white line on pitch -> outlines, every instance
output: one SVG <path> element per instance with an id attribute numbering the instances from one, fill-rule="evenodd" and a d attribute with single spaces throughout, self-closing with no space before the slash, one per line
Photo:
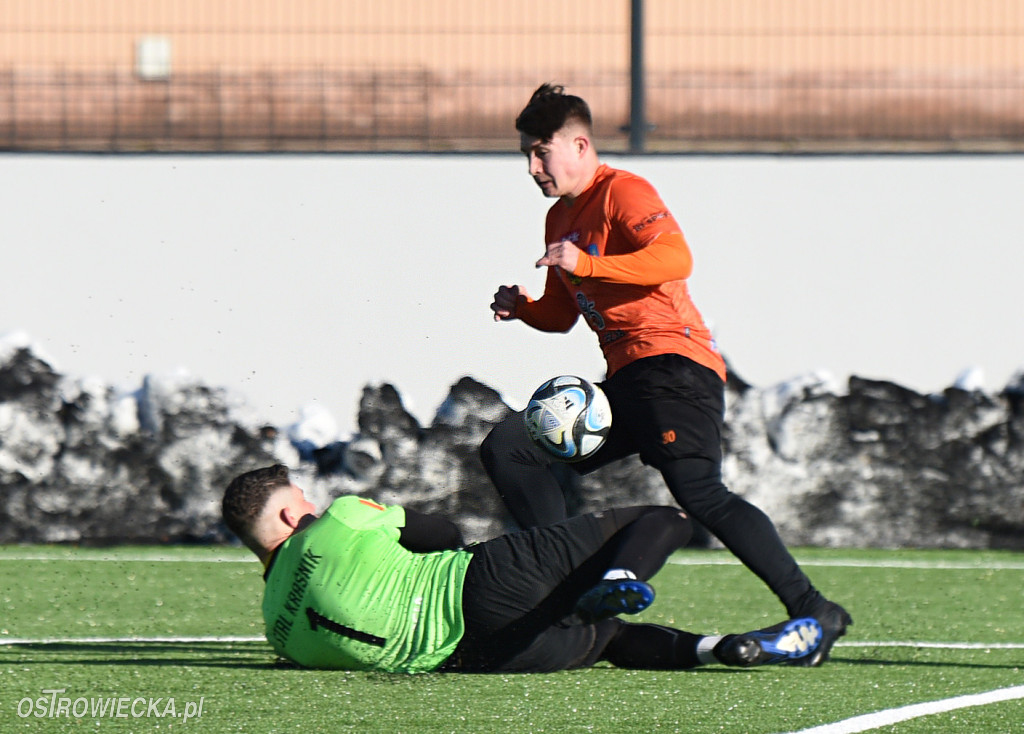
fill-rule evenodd
<path id="1" fill-rule="evenodd" d="M 253 556 L 198 556 L 176 555 L 81 555 L 7 554 L 0 553 L 0 561 L 44 561 L 105 562 L 126 562 L 213 563 L 256 563 L 257 559 Z"/>
<path id="2" fill-rule="evenodd" d="M 129 636 L 124 637 L 8 638 L 0 635 L 0 645 L 26 645 L 73 644 L 158 643 L 259 642 L 266 639 L 262 636 Z M 836 647 L 908 647 L 942 649 L 962 649 L 966 650 L 987 649 L 1024 649 L 1024 643 L 940 642 L 900 641 L 838 641 Z"/>
<path id="3" fill-rule="evenodd" d="M 836 647 L 903 647 L 939 649 L 979 650 L 998 649 L 1024 649 L 1024 643 L 991 643 L 969 642 L 932 642 L 910 641 L 840 641 L 836 643 Z"/>
<path id="4" fill-rule="evenodd" d="M 952 570 L 1024 570 L 1024 562 L 956 562 L 934 561 L 900 561 L 839 559 L 803 560 L 797 559 L 799 564 L 806 567 L 880 568 L 901 569 Z M 710 559 L 692 558 L 671 558 L 667 563 L 686 566 L 717 565 L 741 565 L 737 559 L 729 558 L 714 558 Z"/>
<path id="5" fill-rule="evenodd" d="M 831 567 L 915 569 L 956 570 L 1024 570 L 1024 562 L 973 562 L 915 561 L 885 561 L 829 559 L 799 561 L 801 565 L 810 566 Z"/>
<path id="6" fill-rule="evenodd" d="M 49 561 L 142 563 L 147 562 L 164 563 L 256 563 L 255 557 L 239 555 L 223 556 L 197 556 L 166 554 L 116 555 L 112 554 L 96 555 L 83 554 L 77 555 L 51 555 L 35 553 L 17 553 L 5 554 L 0 551 L 0 561 Z M 874 568 L 950 570 L 1024 570 L 1024 562 L 993 561 L 989 562 L 900 561 L 840 559 L 798 560 L 801 566 L 810 567 Z M 737 559 L 730 557 L 704 558 L 691 557 L 669 559 L 670 565 L 697 566 L 741 565 Z"/>
<path id="7" fill-rule="evenodd" d="M 212 643 L 216 642 L 233 643 L 263 642 L 267 639 L 262 636 L 193 636 L 189 637 L 159 636 L 150 637 L 138 636 L 129 636 L 125 637 L 87 637 L 49 638 L 10 638 L 0 637 L 0 646 L 7 645 L 48 645 L 71 644 L 105 644 L 128 643 Z"/>
<path id="8" fill-rule="evenodd" d="M 1024 698 L 1024 686 L 1015 686 L 1007 688 L 997 689 L 977 694 L 972 694 L 905 706 L 853 717 L 845 720 L 801 730 L 792 734 L 855 734 L 913 719 L 939 713 L 943 713 L 965 708 Z"/>

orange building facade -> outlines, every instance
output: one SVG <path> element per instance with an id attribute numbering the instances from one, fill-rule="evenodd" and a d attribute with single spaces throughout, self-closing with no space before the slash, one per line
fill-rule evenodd
<path id="1" fill-rule="evenodd" d="M 557 80 L 591 101 L 605 149 L 624 146 L 630 95 L 630 2 L 624 0 L 561 1 L 379 0 L 375 2 L 226 0 L 0 0 L 0 149 L 123 150 L 507 150 L 512 138 L 511 121 L 537 83 Z M 645 87 L 650 150 L 737 149 L 1015 149 L 1024 143 L 1024 0 L 644 0 L 643 7 Z"/>

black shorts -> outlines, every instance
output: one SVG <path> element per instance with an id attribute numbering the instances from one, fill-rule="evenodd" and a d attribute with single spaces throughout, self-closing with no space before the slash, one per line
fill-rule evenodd
<path id="1" fill-rule="evenodd" d="M 581 624 L 572 612 L 579 597 L 603 577 L 616 546 L 608 542 L 616 533 L 646 511 L 647 507 L 633 507 L 577 516 L 555 524 L 502 536 L 467 548 L 474 554 L 464 582 L 463 609 L 466 631 L 458 648 L 440 670 L 466 672 L 549 672 L 589 666 L 597 662 L 620 623 L 610 619 L 597 624 Z"/>
<path id="2" fill-rule="evenodd" d="M 715 371 L 678 354 L 665 354 L 640 359 L 628 365 L 600 384 L 607 396 L 612 410 L 612 426 L 606 442 L 594 456 L 571 465 L 577 472 L 584 474 L 629 455 L 638 454 L 643 462 L 657 468 L 668 461 L 687 458 L 704 458 L 720 464 L 722 457 L 722 433 L 724 417 L 724 383 Z"/>

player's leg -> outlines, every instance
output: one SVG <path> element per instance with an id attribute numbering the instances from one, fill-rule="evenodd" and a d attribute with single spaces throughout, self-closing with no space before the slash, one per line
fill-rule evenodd
<path id="1" fill-rule="evenodd" d="M 608 381 L 617 383 L 611 391 L 618 396 L 619 415 L 633 427 L 642 460 L 660 471 L 675 499 L 692 518 L 703 525 L 720 540 L 776 593 L 791 615 L 795 616 L 803 604 L 819 595 L 783 544 L 774 526 L 764 513 L 742 498 L 729 491 L 721 479 L 721 445 L 724 416 L 724 392 L 721 380 L 713 371 L 679 355 L 669 354 L 638 360 Z"/>
<path id="2" fill-rule="evenodd" d="M 612 570 L 627 570 L 638 579 L 646 581 L 659 570 L 672 552 L 686 543 L 692 530 L 689 520 L 676 507 L 638 506 L 580 515 L 555 524 L 506 535 L 469 547 L 474 557 L 467 573 L 466 583 L 473 591 L 465 612 L 470 618 L 479 610 L 491 627 L 507 624 L 545 604 L 551 620 L 558 620 L 573 612 L 577 599 Z"/>
<path id="3" fill-rule="evenodd" d="M 674 497 L 696 520 L 700 522 L 777 595 L 791 616 L 798 616 L 801 609 L 807 602 L 816 600 L 820 595 L 785 547 L 774 525 L 763 511 L 727 489 L 722 481 L 717 463 L 705 458 L 688 458 L 666 462 L 658 467 Z"/>
<path id="4" fill-rule="evenodd" d="M 655 377 L 662 390 L 671 388 L 670 398 L 637 400 L 630 409 L 644 415 L 643 423 L 664 434 L 671 431 L 674 441 L 658 443 L 653 438 L 642 444 L 641 457 L 660 471 L 677 502 L 698 522 L 708 529 L 777 595 L 792 618 L 816 616 L 825 628 L 825 640 L 819 653 L 809 664 L 820 664 L 827 656 L 835 640 L 852 620 L 842 608 L 824 598 L 813 585 L 785 546 L 772 522 L 764 512 L 728 489 L 721 479 L 721 437 L 724 409 L 723 385 L 712 371 L 676 355 L 667 355 L 665 361 L 670 370 L 652 371 L 636 380 L 633 387 L 636 394 L 643 396 L 651 378 Z M 631 416 L 638 423 L 642 418 Z"/>
<path id="5" fill-rule="evenodd" d="M 811 618 L 786 621 L 765 629 L 738 634 L 703 636 L 682 630 L 651 624 L 632 624 L 617 620 L 608 620 L 601 624 L 614 623 L 618 628 L 609 639 L 599 658 L 619 667 L 638 669 L 690 669 L 701 665 L 718 663 L 731 666 L 747 667 L 802 660 L 813 654 L 820 644 L 822 635 L 819 623 Z"/>
<path id="6" fill-rule="evenodd" d="M 620 614 L 635 614 L 649 606 L 654 601 L 654 590 L 646 581 L 660 569 L 671 552 L 686 545 L 692 534 L 692 524 L 685 514 L 674 508 L 660 507 L 646 512 L 617 533 L 608 544 L 613 550 L 608 562 L 608 568 L 601 580 L 580 596 L 575 609 L 584 621 L 595 622 Z"/>
<path id="7" fill-rule="evenodd" d="M 511 515 L 521 527 L 526 528 L 552 524 L 568 517 L 567 505 L 561 484 L 551 468 L 552 459 L 533 443 L 526 430 L 521 412 L 512 414 L 494 426 L 481 444 L 480 455 L 484 468 Z"/>
<path id="8" fill-rule="evenodd" d="M 761 510 L 726 489 L 720 478 L 717 465 L 702 459 L 684 459 L 667 463 L 660 468 L 674 497 L 772 590 L 782 601 L 791 617 L 815 617 L 825 630 L 823 643 L 814 655 L 802 659 L 801 664 L 817 666 L 826 660 L 836 640 L 844 634 L 852 619 L 843 607 L 825 598 L 812 584 L 785 546 L 772 522 Z"/>
<path id="9" fill-rule="evenodd" d="M 628 569 L 639 583 L 656 573 L 671 552 L 687 542 L 691 524 L 676 508 L 652 507 L 632 507 L 573 517 L 560 523 L 500 537 L 468 548 L 474 554 L 464 582 L 463 611 L 467 631 L 459 654 L 468 664 L 493 665 L 529 647 L 538 635 L 572 615 L 580 596 L 600 583 L 609 569 Z"/>
<path id="10" fill-rule="evenodd" d="M 588 460 L 584 469 L 559 462 L 532 442 L 526 429 L 521 411 L 510 415 L 494 426 L 482 443 L 480 449 L 480 457 L 485 470 L 510 513 L 521 528 L 530 528 L 553 524 L 565 519 L 576 512 L 571 499 L 566 497 L 567 488 L 578 479 L 578 474 L 635 452 L 635 448 L 628 444 L 628 432 L 616 430 L 614 421 L 606 442 L 599 452 Z"/>
<path id="11" fill-rule="evenodd" d="M 685 513 L 674 507 L 652 506 L 615 509 L 592 514 L 602 517 L 612 517 L 612 522 L 620 528 L 602 547 L 602 555 L 607 557 L 608 570 L 627 570 L 637 578 L 644 580 L 650 579 L 660 570 L 671 553 L 687 544 L 692 534 L 692 524 Z M 636 517 L 623 524 L 623 518 Z"/>
<path id="12" fill-rule="evenodd" d="M 491 656 L 476 667 L 449 665 L 446 670 L 531 673 L 583 668 L 605 661 L 622 668 L 658 670 L 685 670 L 708 664 L 748 667 L 801 660 L 812 654 L 821 642 L 821 627 L 813 618 L 784 621 L 769 628 L 738 634 L 704 636 L 660 625 L 627 623 L 617 619 L 608 619 L 594 624 L 553 626 L 540 632 L 530 642 L 511 654 Z"/>

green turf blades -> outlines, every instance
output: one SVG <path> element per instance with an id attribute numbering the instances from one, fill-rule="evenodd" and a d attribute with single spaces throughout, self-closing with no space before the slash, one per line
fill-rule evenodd
<path id="1" fill-rule="evenodd" d="M 1021 683 L 1024 593 L 1024 554 L 956 551 L 859 551 L 795 550 L 798 559 L 824 593 L 847 606 L 858 620 L 821 669 L 774 666 L 744 670 L 712 665 L 692 672 L 630 671 L 606 667 L 548 675 L 489 676 L 435 675 L 410 676 L 308 671 L 280 666 L 262 637 L 260 564 L 243 550 L 194 548 L 122 549 L 23 548 L 0 548 L 0 587 L 5 606 L 0 632 L 4 638 L 159 638 L 163 641 L 75 642 L 0 646 L 0 731 L 82 731 L 83 724 L 101 731 L 148 731 L 189 727 L 204 732 L 313 730 L 365 732 L 500 732 L 742 731 L 755 734 L 796 731 L 876 711 L 1004 688 Z M 676 555 L 655 580 L 659 601 L 637 618 L 709 633 L 737 632 L 767 626 L 778 619 L 782 608 L 763 585 L 725 551 L 688 551 Z M 18 702 L 63 687 L 63 697 L 120 697 L 203 702 L 202 716 L 183 725 L 178 718 L 20 718 Z M 955 731 L 1010 732 L 1024 717 L 1020 699 L 909 720 L 891 729 L 899 734 Z"/>

